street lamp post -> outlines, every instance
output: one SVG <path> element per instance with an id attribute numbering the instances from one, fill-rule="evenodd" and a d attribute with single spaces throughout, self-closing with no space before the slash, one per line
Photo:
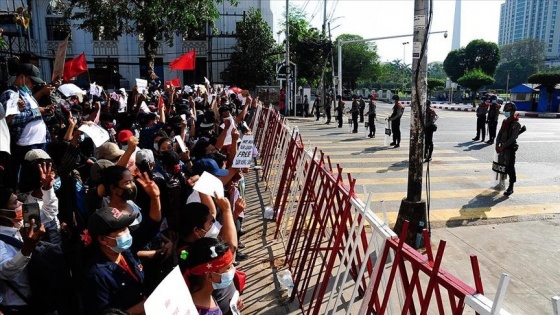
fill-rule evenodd
<path id="1" fill-rule="evenodd" d="M 289 42 L 289 0 L 286 0 L 286 53 L 285 57 L 286 73 L 286 82 L 285 105 L 285 115 L 288 116 L 290 108 L 290 99 L 291 101 L 290 92 L 290 71 L 291 73 Z"/>
<path id="2" fill-rule="evenodd" d="M 401 43 L 403 44 L 403 61 L 402 59 L 403 67 L 403 88 L 402 86 L 403 93 L 404 93 L 406 86 L 406 45 L 407 45 L 410 43 L 408 42 L 409 41 Z"/>
<path id="3" fill-rule="evenodd" d="M 406 45 L 410 44 L 409 43 L 408 41 L 406 42 L 401 43 L 403 44 L 403 59 L 402 61 L 405 66 L 406 64 Z"/>

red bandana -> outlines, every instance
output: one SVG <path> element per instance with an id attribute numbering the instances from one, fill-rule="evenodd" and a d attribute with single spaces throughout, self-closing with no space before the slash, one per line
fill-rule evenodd
<path id="1" fill-rule="evenodd" d="M 225 254 L 210 261 L 193 267 L 187 270 L 186 273 L 194 275 L 203 275 L 207 272 L 217 272 L 221 269 L 228 266 L 233 260 L 233 255 L 230 249 Z"/>

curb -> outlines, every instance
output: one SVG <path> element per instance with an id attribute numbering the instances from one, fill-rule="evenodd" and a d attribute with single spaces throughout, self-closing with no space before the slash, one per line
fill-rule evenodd
<path id="1" fill-rule="evenodd" d="M 533 118 L 556 118 L 556 119 L 560 118 L 560 113 L 543 113 L 531 112 L 527 112 L 519 111 L 521 112 L 516 112 L 518 113 L 520 117 Z M 452 106 L 436 105 L 432 104 L 432 108 L 439 109 L 450 110 L 475 112 L 477 108 L 471 107 L 460 107 Z"/>
<path id="2" fill-rule="evenodd" d="M 449 110 L 465 111 L 469 111 L 472 112 L 476 111 L 476 108 L 472 107 L 458 107 L 452 106 L 436 105 L 432 104 L 431 107 L 433 108 Z"/>

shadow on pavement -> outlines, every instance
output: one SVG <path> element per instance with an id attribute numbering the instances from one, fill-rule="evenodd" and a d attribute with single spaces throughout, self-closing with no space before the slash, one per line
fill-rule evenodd
<path id="1" fill-rule="evenodd" d="M 508 199 L 507 197 L 502 195 L 501 191 L 492 189 L 491 191 L 485 190 L 470 200 L 459 209 L 459 216 L 449 218 L 446 223 L 446 227 L 455 227 L 467 225 L 483 220 L 487 220 L 486 212 L 492 210 L 492 207 Z"/>

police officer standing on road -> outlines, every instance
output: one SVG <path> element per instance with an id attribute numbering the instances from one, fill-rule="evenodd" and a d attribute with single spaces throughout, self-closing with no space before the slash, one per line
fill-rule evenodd
<path id="1" fill-rule="evenodd" d="M 393 111 L 390 117 L 386 118 L 391 122 L 391 127 L 393 135 L 393 142 L 389 144 L 395 147 L 394 148 L 400 147 L 401 136 L 400 127 L 400 122 L 404 111 L 404 107 L 402 105 L 399 100 L 399 96 L 394 94 L 392 98 L 395 102 L 395 104 L 393 107 Z"/>
<path id="2" fill-rule="evenodd" d="M 345 104 L 340 95 L 338 95 L 337 98 L 337 106 L 335 109 L 337 114 L 338 128 L 342 128 L 343 124 L 343 115 Z"/>
<path id="3" fill-rule="evenodd" d="M 488 108 L 490 104 L 490 100 L 486 99 L 483 103 L 482 102 L 476 110 L 477 120 L 477 130 L 476 137 L 471 140 L 476 141 L 480 140 L 480 135 L 482 132 L 482 140 L 480 141 L 484 142 L 485 141 L 486 121 L 486 115 L 488 111 Z"/>
<path id="4" fill-rule="evenodd" d="M 506 166 L 505 170 L 509 178 L 509 185 L 507 189 L 504 193 L 505 196 L 510 196 L 513 192 L 514 184 L 516 181 L 515 160 L 518 147 L 516 140 L 522 127 L 518 121 L 518 117 L 515 116 L 516 106 L 513 102 L 507 102 L 504 107 L 504 114 L 506 118 L 503 122 L 496 138 L 496 142 L 495 149 L 498 154 L 498 162 Z"/>
<path id="5" fill-rule="evenodd" d="M 489 140 L 485 143 L 489 144 L 493 144 L 496 136 L 497 127 L 500 110 L 501 105 L 497 103 L 497 97 L 492 95 L 491 100 L 491 104 L 488 111 L 487 122 L 488 122 Z"/>
<path id="6" fill-rule="evenodd" d="M 330 124 L 331 118 L 331 108 L 332 102 L 333 100 L 331 95 L 327 96 L 326 101 L 325 99 L 324 109 L 326 117 L 327 120 L 325 124 Z"/>
<path id="7" fill-rule="evenodd" d="M 368 137 L 371 138 L 375 138 L 376 129 L 375 125 L 376 113 L 376 105 L 372 96 L 369 103 L 368 108 L 368 113 L 367 111 L 368 119 L 369 133 Z"/>
<path id="8" fill-rule="evenodd" d="M 433 133 L 437 130 L 437 126 L 435 123 L 438 118 L 438 116 L 435 112 L 431 107 L 431 101 L 428 100 L 426 104 L 426 112 L 424 130 L 425 128 L 425 146 L 424 157 L 426 162 L 431 161 L 433 149 Z"/>
<path id="9" fill-rule="evenodd" d="M 360 123 L 364 122 L 364 115 L 365 105 L 365 101 L 364 101 L 362 96 L 360 96 L 359 101 L 360 106 L 359 107 Z"/>
<path id="10" fill-rule="evenodd" d="M 309 115 L 309 103 L 308 96 L 306 95 L 304 95 L 303 105 L 304 117 L 308 117 Z"/>
<path id="11" fill-rule="evenodd" d="M 353 129 L 352 133 L 357 133 L 358 131 L 358 119 L 360 104 L 356 95 L 354 95 L 353 98 L 353 100 L 350 112 L 352 116 Z"/>
<path id="12" fill-rule="evenodd" d="M 313 106 L 316 114 L 316 121 L 318 121 L 320 117 L 320 109 L 322 105 L 321 104 L 321 99 L 319 95 L 316 95 Z"/>

